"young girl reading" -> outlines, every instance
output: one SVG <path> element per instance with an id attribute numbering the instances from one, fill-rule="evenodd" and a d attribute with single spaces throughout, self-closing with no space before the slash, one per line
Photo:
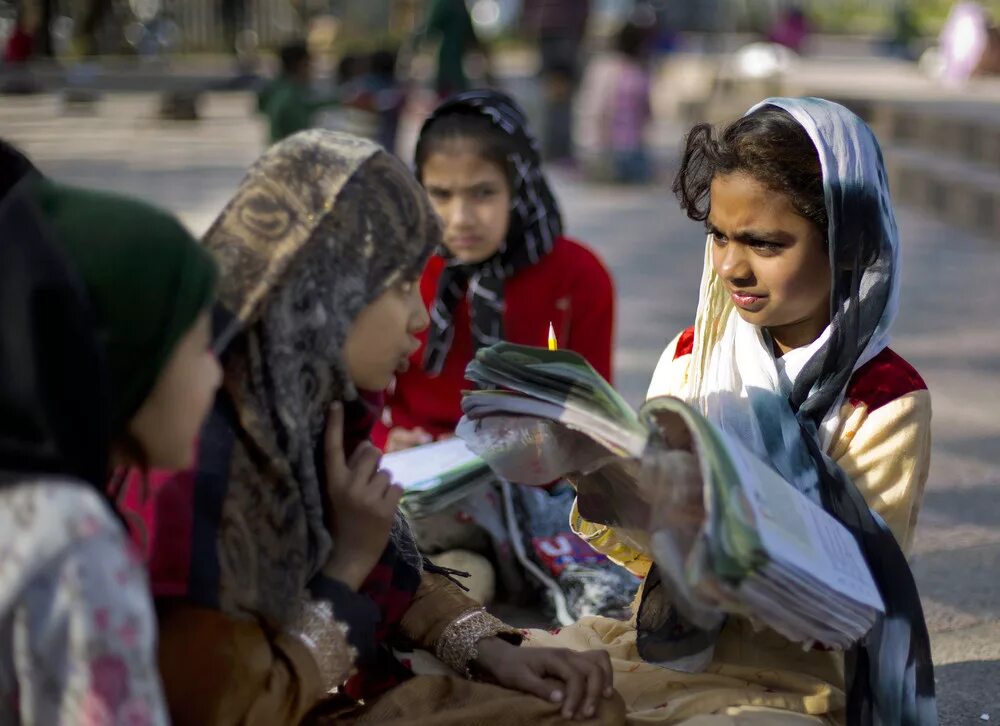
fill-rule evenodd
<path id="1" fill-rule="evenodd" d="M 765 101 L 717 135 L 705 124 L 691 130 L 674 188 L 689 217 L 705 221 L 709 234 L 696 324 L 669 343 L 653 376 L 648 395 L 675 395 L 697 406 L 712 422 L 743 442 L 794 486 L 835 515 L 857 537 L 887 606 L 885 618 L 849 652 L 806 651 L 772 631 L 755 629 L 746 619 L 731 617 L 719 633 L 696 632 L 676 617 L 660 617 L 671 610 L 650 558 L 623 543 L 612 528 L 588 522 L 574 512 L 573 528 L 592 545 L 646 580 L 633 623 L 590 617 L 556 635 L 532 633 L 531 644 L 606 648 L 612 657 L 616 686 L 625 697 L 631 721 L 704 724 L 935 723 L 936 719 L 927 632 L 914 583 L 903 553 L 909 548 L 929 468 L 931 401 L 921 377 L 887 345 L 899 297 L 899 242 L 879 146 L 869 127 L 847 109 L 822 99 L 773 99 Z M 663 667 L 691 654 L 705 644 L 704 672 L 682 672 Z"/>
<path id="2" fill-rule="evenodd" d="M 390 452 L 451 435 L 461 416 L 460 394 L 468 385 L 463 371 L 478 349 L 502 340 L 543 346 L 551 321 L 559 346 L 581 353 L 605 378 L 610 376 L 615 297 L 610 276 L 598 257 L 583 244 L 564 236 L 559 208 L 543 173 L 537 146 L 527 128 L 523 113 L 512 99 L 493 91 L 469 91 L 444 102 L 424 124 L 416 149 L 416 170 L 443 225 L 443 243 L 430 260 L 420 280 L 420 292 L 431 314 L 430 328 L 419 336 L 421 345 L 410 358 L 409 368 L 397 375 L 395 385 L 387 397 L 385 416 L 373 431 L 373 442 Z"/>
<path id="3" fill-rule="evenodd" d="M 162 211 L 123 197 L 71 188 L 42 180 L 35 175 L 14 188 L 0 210 L 0 301 L 4 322 L 0 329 L 0 676 L 0 723 L 167 723 L 168 718 L 156 665 L 156 620 L 144 569 L 132 552 L 125 531 L 104 491 L 110 467 L 123 465 L 185 467 L 193 460 L 192 442 L 208 412 L 221 375 L 210 349 L 209 309 L 217 273 L 211 258 L 178 222 Z"/>

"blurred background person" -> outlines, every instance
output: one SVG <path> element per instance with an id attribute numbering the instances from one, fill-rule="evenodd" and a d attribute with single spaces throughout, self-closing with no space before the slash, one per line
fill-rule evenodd
<path id="1" fill-rule="evenodd" d="M 523 18 L 526 31 L 537 40 L 541 63 L 541 77 L 543 85 L 543 113 L 542 150 L 547 162 L 571 162 L 574 157 L 573 138 L 569 131 L 572 127 L 572 105 L 577 86 L 581 63 L 581 53 L 590 11 L 590 0 L 531 0 L 524 5 Z"/>
<path id="2" fill-rule="evenodd" d="M 767 35 L 769 41 L 786 47 L 801 55 L 809 36 L 810 28 L 805 12 L 801 7 L 793 6 L 785 9 L 779 14 Z"/>
<path id="3" fill-rule="evenodd" d="M 468 88 L 469 84 L 464 65 L 466 54 L 471 50 L 477 50 L 485 55 L 485 47 L 477 36 L 471 16 L 464 0 L 431 0 L 426 22 L 416 39 L 417 44 L 427 38 L 435 38 L 439 41 L 435 82 L 435 89 L 441 99 Z"/>
<path id="4" fill-rule="evenodd" d="M 652 170 L 645 135 L 652 117 L 651 100 L 651 77 L 648 65 L 649 31 L 635 22 L 627 22 L 618 33 L 615 44 L 615 65 L 609 77 L 612 84 L 602 99 L 604 107 L 602 115 L 605 148 L 611 159 L 615 181 L 623 183 L 645 183 L 651 178 Z"/>

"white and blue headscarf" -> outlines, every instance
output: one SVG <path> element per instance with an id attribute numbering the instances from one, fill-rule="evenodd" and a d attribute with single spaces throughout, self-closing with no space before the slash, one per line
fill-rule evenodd
<path id="1" fill-rule="evenodd" d="M 842 522 L 858 541 L 885 602 L 886 613 L 867 636 L 846 655 L 849 724 L 936 724 L 933 675 L 928 635 L 915 583 L 903 552 L 882 519 L 871 510 L 849 477 L 824 452 L 837 425 L 846 388 L 854 372 L 887 347 L 890 329 L 898 308 L 900 271 L 899 242 L 880 145 L 868 125 L 843 106 L 818 98 L 770 98 L 750 109 L 749 114 L 769 105 L 786 111 L 804 128 L 816 148 L 821 165 L 828 222 L 828 244 L 832 280 L 831 323 L 815 342 L 775 360 L 766 332 L 740 319 L 723 284 L 712 268 L 710 239 L 707 250 L 689 376 L 683 397 L 697 405 L 712 421 L 748 445 L 786 479 Z M 659 605 L 644 602 L 638 615 L 641 632 L 645 607 L 654 623 Z"/>

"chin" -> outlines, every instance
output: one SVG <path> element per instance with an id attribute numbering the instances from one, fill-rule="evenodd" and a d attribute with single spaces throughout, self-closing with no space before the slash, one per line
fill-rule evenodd
<path id="1" fill-rule="evenodd" d="M 493 252 L 487 252 L 471 250 L 462 250 L 457 252 L 453 252 L 454 257 L 464 264 L 477 264 L 486 260 L 492 256 Z"/>
<path id="2" fill-rule="evenodd" d="M 196 464 L 196 457 L 194 448 L 190 447 L 186 451 L 180 452 L 175 452 L 171 455 L 163 455 L 152 457 L 151 461 L 147 462 L 149 468 L 172 471 L 184 471 L 193 468 Z"/>
<path id="3" fill-rule="evenodd" d="M 374 375 L 366 376 L 364 380 L 355 380 L 355 387 L 363 391 L 374 392 L 378 392 L 385 391 L 390 385 L 395 374 L 394 370 L 393 372 L 383 376 Z"/>
<path id="4" fill-rule="evenodd" d="M 734 307 L 741 319 L 748 323 L 761 327 L 766 327 L 770 324 L 768 320 L 768 316 L 759 311 L 757 312 L 753 312 L 745 310 L 735 305 Z"/>

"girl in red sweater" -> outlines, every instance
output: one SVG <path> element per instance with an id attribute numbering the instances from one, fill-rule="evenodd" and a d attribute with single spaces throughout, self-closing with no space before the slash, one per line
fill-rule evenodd
<path id="1" fill-rule="evenodd" d="M 610 380 L 614 308 L 614 294 L 610 275 L 598 257 L 584 245 L 564 235 L 559 207 L 542 172 L 538 147 L 527 129 L 523 112 L 510 97 L 491 91 L 470 91 L 455 96 L 440 106 L 424 125 L 416 148 L 416 171 L 443 223 L 443 245 L 430 260 L 421 279 L 421 293 L 431 315 L 431 327 L 421 335 L 421 346 L 388 394 L 382 422 L 373 430 L 373 441 L 388 452 L 451 436 L 460 418 L 461 391 L 471 387 L 463 372 L 477 350 L 502 340 L 529 345 L 545 346 L 549 323 L 553 324 L 560 346 L 583 354 L 599 373 Z"/>

